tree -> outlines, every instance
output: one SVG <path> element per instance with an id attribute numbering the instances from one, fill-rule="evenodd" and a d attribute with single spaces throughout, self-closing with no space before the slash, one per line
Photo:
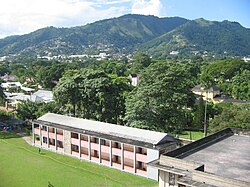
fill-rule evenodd
<path id="1" fill-rule="evenodd" d="M 250 71 L 248 70 L 244 70 L 243 72 L 238 74 L 233 77 L 231 82 L 229 83 L 230 85 L 231 94 L 234 98 L 246 100 L 250 100 Z"/>
<path id="2" fill-rule="evenodd" d="M 79 85 L 77 81 L 78 80 L 76 76 L 72 76 L 78 71 L 71 71 L 67 72 L 59 81 L 59 82 L 53 90 L 53 95 L 56 102 L 60 107 L 63 113 L 67 112 L 71 113 L 72 111 L 74 117 L 75 115 L 76 117 L 76 106 L 81 102 L 81 98 L 80 94 Z"/>
<path id="3" fill-rule="evenodd" d="M 144 72 L 143 71 L 141 81 L 138 87 L 133 90 L 129 95 L 126 101 L 126 115 L 125 120 L 127 120 L 127 125 L 134 127 L 159 131 L 165 131 L 169 132 L 173 131 L 177 131 L 181 129 L 185 123 L 186 118 L 185 115 L 185 107 L 189 99 L 189 95 L 192 95 L 189 85 L 190 72 L 188 72 L 184 64 L 180 64 L 169 62 L 159 62 L 150 65 Z"/>
<path id="4" fill-rule="evenodd" d="M 23 120 L 32 120 L 37 118 L 38 116 L 37 117 L 37 112 L 39 107 L 37 103 L 29 101 L 22 101 L 22 102 L 18 104 L 17 110 L 17 114 L 18 118 L 22 119 Z"/>
<path id="5" fill-rule="evenodd" d="M 109 109 L 114 111 L 111 113 L 115 114 L 112 121 L 117 124 L 123 124 L 123 117 L 124 119 L 126 109 L 125 108 L 125 100 L 128 94 L 132 89 L 132 88 L 131 84 L 127 84 L 131 81 L 130 80 L 128 77 L 120 77 L 116 75 L 112 74 L 114 75 L 108 75 L 111 77 L 112 81 L 112 96 L 111 94 L 113 104 L 110 106 L 114 106 L 113 107 Z"/>
<path id="6" fill-rule="evenodd" d="M 129 91 L 128 79 L 116 76 L 109 76 L 102 71 L 96 70 L 84 69 L 80 69 L 82 70 L 68 71 L 59 81 L 59 82 L 53 91 L 55 100 L 60 107 L 63 113 L 67 113 L 72 112 L 73 116 L 77 116 L 95 120 L 114 123 L 118 123 L 123 116 L 125 112 L 124 101 L 125 103 L 124 95 L 127 90 Z"/>
<path id="7" fill-rule="evenodd" d="M 218 110 L 219 111 L 210 122 L 210 124 L 209 129 L 213 132 L 215 132 L 223 129 L 227 127 L 236 127 L 244 129 L 250 129 L 250 104 L 242 104 L 224 103 L 220 103 L 222 104 L 217 104 Z"/>
<path id="8" fill-rule="evenodd" d="M 51 89 L 55 86 L 57 81 L 61 78 L 63 73 L 64 73 L 65 67 L 65 65 L 63 64 L 52 64 L 54 65 L 43 67 L 41 67 L 37 73 L 37 79 L 41 86 L 45 88 Z"/>
<path id="9" fill-rule="evenodd" d="M 250 70 L 250 63 L 244 61 L 240 59 L 226 59 L 228 60 L 223 60 L 214 62 L 208 65 L 204 71 L 203 70 L 202 76 L 208 76 L 214 78 L 212 79 L 216 79 L 219 84 L 220 84 L 226 80 L 229 79 L 229 80 L 238 73 L 246 69 Z M 205 79 L 204 77 L 203 79 Z"/>
<path id="10" fill-rule="evenodd" d="M 134 57 L 133 66 L 132 64 L 132 69 L 130 69 L 130 72 L 133 73 L 137 73 L 141 72 L 144 68 L 148 67 L 152 62 L 149 56 L 143 53 L 137 53 Z"/>
<path id="11" fill-rule="evenodd" d="M 204 121 L 205 111 L 205 105 L 204 101 L 202 97 L 200 97 L 198 101 L 197 105 L 195 105 L 194 114 L 193 124 L 195 128 L 199 130 L 203 128 Z"/>

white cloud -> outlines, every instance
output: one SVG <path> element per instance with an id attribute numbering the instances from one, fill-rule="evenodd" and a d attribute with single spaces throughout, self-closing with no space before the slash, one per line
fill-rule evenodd
<path id="1" fill-rule="evenodd" d="M 150 15 L 161 16 L 161 13 L 162 5 L 160 1 L 161 0 L 134 0 L 132 6 L 132 14 L 137 14 Z"/>
<path id="2" fill-rule="evenodd" d="M 122 4 L 120 3 L 129 2 L 132 0 L 107 0 L 109 1 L 101 0 L 6 0 L 1 0 L 0 13 L 0 38 L 10 35 L 28 33 L 37 29 L 49 26 L 64 27 L 68 27 L 82 25 L 101 19 L 109 18 L 119 16 L 128 13 L 128 7 L 122 6 Z M 110 4 L 110 5 L 104 9 L 102 9 L 102 5 L 106 5 Z M 119 4 L 119 7 L 114 5 Z"/>

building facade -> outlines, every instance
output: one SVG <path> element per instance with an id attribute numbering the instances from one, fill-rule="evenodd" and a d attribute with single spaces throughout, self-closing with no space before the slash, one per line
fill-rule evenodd
<path id="1" fill-rule="evenodd" d="M 33 145 L 53 151 L 93 162 L 131 173 L 146 177 L 154 180 L 158 180 L 158 169 L 147 167 L 147 163 L 159 158 L 160 154 L 164 152 L 169 151 L 176 148 L 176 140 L 171 136 L 165 133 L 156 132 L 123 126 L 94 121 L 55 114 L 48 113 L 34 121 L 32 125 L 33 133 Z"/>

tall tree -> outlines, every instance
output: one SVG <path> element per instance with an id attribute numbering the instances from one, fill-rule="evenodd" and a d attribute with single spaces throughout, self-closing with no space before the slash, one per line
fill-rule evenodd
<path id="1" fill-rule="evenodd" d="M 244 70 L 243 72 L 238 74 L 233 77 L 231 82 L 228 84 L 230 84 L 231 94 L 234 97 L 238 99 L 249 100 L 250 100 L 250 71 L 248 70 Z"/>
<path id="2" fill-rule="evenodd" d="M 129 126 L 160 131 L 176 131 L 182 128 L 183 125 L 186 118 L 184 109 L 187 104 L 189 100 L 189 95 L 192 95 L 189 85 L 189 79 L 191 75 L 184 64 L 179 64 L 171 62 L 157 62 L 159 63 L 152 64 L 142 73 L 140 85 L 130 93 L 126 102 L 126 115 L 127 125 Z"/>
<path id="3" fill-rule="evenodd" d="M 205 109 L 205 105 L 204 101 L 202 97 L 200 97 L 197 104 L 195 105 L 194 110 L 195 112 L 194 113 L 193 124 L 195 128 L 199 130 L 203 128 L 204 121 Z"/>
<path id="4" fill-rule="evenodd" d="M 17 111 L 17 115 L 20 119 L 25 120 L 32 120 L 37 118 L 38 116 L 37 117 L 37 112 L 39 107 L 37 103 L 29 101 L 22 101 L 22 102 L 18 104 Z"/>
<path id="5" fill-rule="evenodd" d="M 125 111 L 124 103 L 125 101 L 123 93 L 129 88 L 125 86 L 128 85 L 128 80 L 114 76 L 109 76 L 102 71 L 96 70 L 84 69 L 79 70 L 70 71 L 65 74 L 59 81 L 57 85 L 54 89 L 54 97 L 56 102 L 61 106 L 61 110 L 65 113 L 69 113 L 71 111 L 74 116 L 83 117 L 89 119 L 93 119 L 106 122 L 118 123 L 119 119 L 124 115 L 124 109 Z"/>

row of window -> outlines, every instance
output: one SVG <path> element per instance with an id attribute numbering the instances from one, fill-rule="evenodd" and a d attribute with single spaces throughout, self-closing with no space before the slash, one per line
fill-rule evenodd
<path id="1" fill-rule="evenodd" d="M 57 141 L 57 147 L 63 148 L 63 142 L 58 140 Z M 55 147 L 55 140 L 53 139 L 49 139 L 49 145 L 54 145 Z M 43 137 L 43 138 L 42 142 L 46 144 L 48 143 L 47 137 Z"/>

